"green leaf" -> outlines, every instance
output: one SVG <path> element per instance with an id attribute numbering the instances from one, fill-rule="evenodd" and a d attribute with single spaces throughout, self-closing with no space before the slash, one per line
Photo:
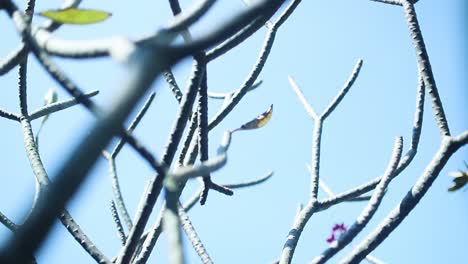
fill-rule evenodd
<path id="1" fill-rule="evenodd" d="M 56 22 L 67 24 L 78 24 L 80 25 L 97 23 L 101 22 L 105 20 L 111 16 L 111 13 L 106 12 L 97 10 L 70 8 L 65 9 L 55 10 L 47 10 L 39 13 L 40 16 L 46 17 Z"/>

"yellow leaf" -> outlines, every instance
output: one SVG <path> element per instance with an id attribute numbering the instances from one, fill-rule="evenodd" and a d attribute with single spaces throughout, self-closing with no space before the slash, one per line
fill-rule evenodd
<path id="1" fill-rule="evenodd" d="M 447 190 L 452 192 L 462 188 L 463 187 L 468 183 L 468 171 L 462 172 L 464 171 L 459 171 L 461 172 L 449 172 L 449 173 L 453 178 L 454 176 L 453 183 L 454 181 L 454 186 L 451 187 Z"/>
<path id="2" fill-rule="evenodd" d="M 97 10 L 70 8 L 65 9 L 57 10 L 47 10 L 39 13 L 39 15 L 46 17 L 56 22 L 67 24 L 90 24 L 102 22 L 111 16 L 111 13 L 106 12 Z"/>
<path id="3" fill-rule="evenodd" d="M 245 130 L 256 129 L 261 127 L 268 123 L 268 122 L 271 118 L 273 109 L 273 105 L 270 105 L 270 106 L 265 112 L 258 116 L 254 119 L 246 123 L 239 128 L 232 131 L 233 132 L 240 130 Z"/>

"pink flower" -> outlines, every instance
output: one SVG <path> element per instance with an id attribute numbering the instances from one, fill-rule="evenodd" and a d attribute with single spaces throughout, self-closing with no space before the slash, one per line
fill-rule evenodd
<path id="1" fill-rule="evenodd" d="M 325 240 L 329 243 L 331 243 L 333 242 L 346 232 L 347 230 L 346 225 L 345 227 L 344 223 L 340 223 L 342 224 L 336 224 L 333 226 L 331 236 Z M 337 237 L 335 237 L 335 233 L 337 233 Z"/>

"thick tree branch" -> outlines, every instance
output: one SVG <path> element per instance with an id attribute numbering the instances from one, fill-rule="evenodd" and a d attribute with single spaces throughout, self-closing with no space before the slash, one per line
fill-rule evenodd
<path id="1" fill-rule="evenodd" d="M 440 97 L 438 91 L 429 58 L 420 28 L 412 1 L 406 0 L 401 0 L 405 14 L 408 26 L 415 50 L 418 63 L 418 68 L 423 79 L 425 87 L 429 95 L 437 124 L 438 125 L 441 136 L 450 136 L 450 132 Z"/>

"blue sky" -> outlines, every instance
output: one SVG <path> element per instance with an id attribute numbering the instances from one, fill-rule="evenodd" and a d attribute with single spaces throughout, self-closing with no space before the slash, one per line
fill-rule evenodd
<path id="1" fill-rule="evenodd" d="M 395 137 L 403 135 L 406 151 L 411 134 L 417 81 L 416 61 L 402 8 L 367 1 L 334 0 L 330 1 L 303 1 L 288 21 L 280 28 L 270 57 L 259 79 L 263 80 L 262 86 L 247 95 L 230 116 L 211 132 L 211 155 L 213 155 L 224 131 L 235 128 L 264 111 L 271 103 L 275 104 L 271 122 L 259 130 L 234 134 L 227 166 L 212 175 L 215 182 L 232 183 L 260 177 L 270 170 L 275 171 L 273 178 L 259 186 L 235 191 L 231 198 L 212 192 L 205 206 L 196 206 L 189 215 L 213 260 L 218 263 L 269 263 L 279 256 L 299 204 L 307 202 L 309 189 L 309 177 L 305 164 L 310 162 L 313 122 L 307 115 L 288 83 L 287 75 L 294 76 L 309 101 L 319 113 L 323 110 L 345 82 L 359 57 L 365 62 L 356 82 L 342 102 L 325 122 L 322 149 L 321 176 L 336 193 L 347 190 L 382 174 L 387 164 Z M 462 167 L 468 156 L 466 146 L 453 156 L 423 200 L 393 234 L 371 254 L 388 263 L 462 263 L 466 257 L 464 253 L 468 230 L 467 192 L 447 193 L 452 181 L 448 172 Z M 452 133 L 456 135 L 467 129 L 467 29 L 463 19 L 464 1 L 421 0 L 415 5 L 436 80 Z M 167 1 L 143 1 L 137 6 L 119 2 L 115 3 L 84 1 L 81 6 L 106 10 L 113 13 L 112 18 L 101 24 L 90 26 L 66 26 L 57 31 L 58 36 L 71 39 L 105 37 L 120 35 L 135 37 L 152 32 L 169 21 L 170 13 Z M 1 119 L 0 160 L 2 183 L 0 187 L 0 210 L 18 222 L 30 205 L 34 190 L 33 177 L 25 154 L 19 124 Z M 87 182 L 69 206 L 72 215 L 95 243 L 109 256 L 117 254 L 120 246 L 108 207 L 112 195 L 106 162 L 101 158 Z M 440 141 L 430 106 L 426 103 L 423 130 L 418 154 L 409 168 L 392 182 L 379 210 L 362 234 L 331 262 L 335 262 L 345 255 L 395 207 L 419 176 L 438 148 Z M 79 106 L 52 116 L 42 131 L 40 151 L 46 168 L 51 176 L 94 119 Z M 56 59 L 57 63 L 85 90 L 99 89 L 100 93 L 95 100 L 103 106 L 111 104 L 125 69 L 110 59 L 80 60 Z M 208 66 L 209 90 L 220 92 L 237 89 L 253 66 L 266 32 L 262 29 L 242 45 Z M 345 203 L 313 216 L 301 237 L 293 263 L 307 263 L 328 247 L 326 240 L 334 223 L 351 224 L 366 204 L 362 203 Z M 158 94 L 147 116 L 134 133 L 161 156 L 178 105 L 164 83 L 160 80 L 153 85 Z M 116 161 L 127 204 L 133 215 L 144 185 L 154 173 L 130 148 L 125 148 Z M 39 263 L 88 263 L 94 262 L 68 234 L 62 226 L 56 225 L 52 236 L 38 256 Z M 29 63 L 28 89 L 30 110 L 41 107 L 44 93 L 51 87 L 59 88 L 44 72 L 34 58 Z M 218 20 L 232 15 L 243 6 L 241 1 L 220 1 L 209 14 L 208 18 L 197 24 L 193 30 L 194 34 L 207 30 Z M 2 89 L 0 108 L 17 112 L 17 68 L 0 78 Z M 2 13 L 0 21 L 3 34 L 0 54 L 2 58 L 17 46 L 19 39 L 7 17 Z M 180 86 L 184 87 L 191 60 L 185 60 L 174 69 Z M 165 235 L 157 243 L 152 259 L 167 263 Z M 60 1 L 37 2 L 36 11 L 59 6 Z M 199 263 L 194 250 L 187 244 L 188 263 Z M 182 199 L 187 199 L 199 186 L 195 180 L 188 187 Z M 222 103 L 214 100 L 210 105 L 210 115 L 215 114 Z M 10 233 L 4 227 L 0 227 L 0 242 Z M 59 98 L 66 98 L 65 92 L 59 91 Z M 180 1 L 186 8 L 191 1 Z M 37 120 L 33 125 L 36 130 L 39 124 Z"/>

